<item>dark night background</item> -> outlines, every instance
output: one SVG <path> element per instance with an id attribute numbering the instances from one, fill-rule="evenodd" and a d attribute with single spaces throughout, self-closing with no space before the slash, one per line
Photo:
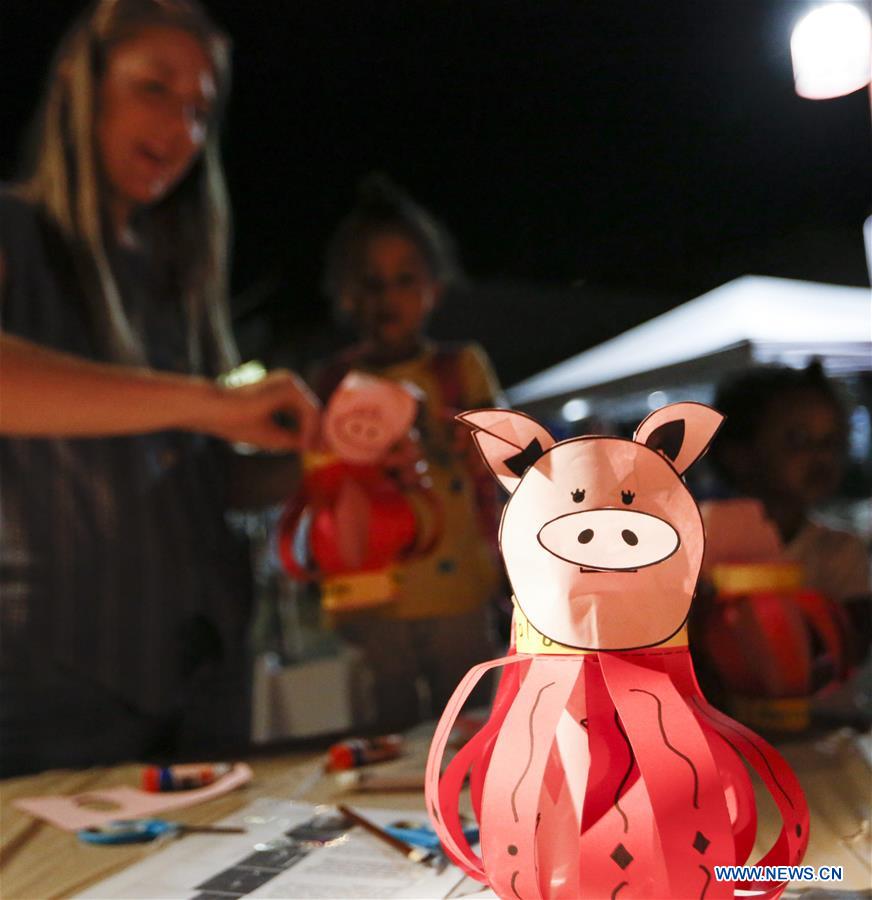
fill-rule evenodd
<path id="1" fill-rule="evenodd" d="M 821 103 L 794 95 L 788 43 L 792 25 L 813 5 L 805 0 L 705 0 L 701 2 L 429 0 L 330 2 L 326 0 L 212 0 L 207 5 L 235 42 L 234 90 L 225 138 L 227 171 L 236 215 L 234 273 L 236 322 L 245 354 L 302 364 L 336 342 L 319 282 L 323 244 L 353 200 L 357 180 L 372 169 L 386 171 L 448 224 L 458 242 L 471 286 L 449 298 L 433 323 L 437 336 L 480 339 L 507 385 L 743 273 L 769 274 L 859 285 L 868 283 L 860 226 L 872 208 L 872 147 L 868 91 Z M 53 46 L 82 3 L 59 0 L 5 0 L 0 22 L 0 56 L 5 74 L 0 123 L 0 178 L 11 178 L 23 128 L 34 108 Z"/>

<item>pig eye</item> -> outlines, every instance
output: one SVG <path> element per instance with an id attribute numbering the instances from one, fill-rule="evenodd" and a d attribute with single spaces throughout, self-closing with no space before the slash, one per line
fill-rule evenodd
<path id="1" fill-rule="evenodd" d="M 577 489 L 572 492 L 572 498 L 575 503 L 581 503 L 585 498 L 585 490 L 581 489 Z"/>
<path id="2" fill-rule="evenodd" d="M 621 492 L 621 496 L 622 502 L 626 505 L 631 505 L 635 497 L 635 493 L 631 491 L 627 490 Z"/>

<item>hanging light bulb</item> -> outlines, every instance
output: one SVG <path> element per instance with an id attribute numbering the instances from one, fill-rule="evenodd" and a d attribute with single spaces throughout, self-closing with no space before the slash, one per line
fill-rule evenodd
<path id="1" fill-rule="evenodd" d="M 827 99 L 848 94 L 869 84 L 872 65 L 872 25 L 866 11 L 851 3 L 833 2 L 812 10 L 797 23 L 793 30 L 790 43 L 796 93 L 809 99 Z"/>

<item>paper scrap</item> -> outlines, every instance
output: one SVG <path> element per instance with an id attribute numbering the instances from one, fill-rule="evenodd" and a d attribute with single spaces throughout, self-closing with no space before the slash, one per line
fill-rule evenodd
<path id="1" fill-rule="evenodd" d="M 186 807 L 220 796 L 250 781 L 253 776 L 251 768 L 246 763 L 237 763 L 227 774 L 205 787 L 177 793 L 151 793 L 125 786 L 103 790 L 93 790 L 82 794 L 66 796 L 59 795 L 23 798 L 14 802 L 15 807 L 62 829 L 70 831 L 99 826 L 115 820 L 148 817 L 168 810 Z"/>

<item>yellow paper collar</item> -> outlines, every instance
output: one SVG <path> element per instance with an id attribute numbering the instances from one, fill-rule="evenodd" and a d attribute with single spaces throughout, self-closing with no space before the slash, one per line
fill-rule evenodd
<path id="1" fill-rule="evenodd" d="M 584 655 L 598 651 L 575 648 L 556 642 L 540 633 L 529 621 L 513 597 L 514 610 L 513 625 L 517 653 L 530 654 Z M 657 646 L 662 647 L 673 647 L 688 646 L 687 627 L 683 626 L 675 635 Z"/>

